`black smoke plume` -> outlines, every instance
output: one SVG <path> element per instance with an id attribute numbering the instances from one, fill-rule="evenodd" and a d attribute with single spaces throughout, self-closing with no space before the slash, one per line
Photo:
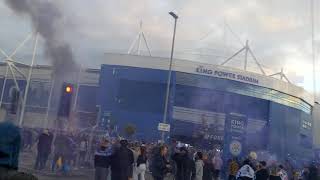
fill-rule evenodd
<path id="1" fill-rule="evenodd" d="M 64 28 L 63 19 L 63 15 L 59 7 L 54 3 L 56 1 L 46 0 L 6 0 L 6 3 L 16 14 L 29 17 L 34 28 L 40 35 L 44 39 L 45 51 L 46 55 L 51 61 L 56 75 L 61 75 L 67 72 L 71 72 L 76 66 L 72 52 L 71 46 L 63 38 Z"/>
<path id="2" fill-rule="evenodd" d="M 28 17 L 31 21 L 34 30 L 41 36 L 44 41 L 44 45 L 45 53 L 46 57 L 50 60 L 53 67 L 53 74 L 54 84 L 52 96 L 51 107 L 49 112 L 50 116 L 54 118 L 57 114 L 58 104 L 59 104 L 62 87 L 63 82 L 67 81 L 72 82 L 75 80 L 74 76 L 75 72 L 78 72 L 79 70 L 76 63 L 75 64 L 74 58 L 70 44 L 64 39 L 65 27 L 63 14 L 61 10 L 57 4 L 55 0 L 5 0 L 8 7 L 18 15 Z M 51 125 L 46 124 L 45 126 L 55 126 L 56 121 L 52 121 Z"/>

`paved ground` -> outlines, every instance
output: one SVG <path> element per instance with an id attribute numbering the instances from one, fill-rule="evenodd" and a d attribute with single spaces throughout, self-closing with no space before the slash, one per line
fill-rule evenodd
<path id="1" fill-rule="evenodd" d="M 35 162 L 35 158 L 36 156 L 34 153 L 30 152 L 23 152 L 25 153 L 21 153 L 20 158 L 19 167 L 20 171 L 31 173 L 39 178 L 39 180 L 53 180 L 57 179 L 66 180 L 89 180 L 94 179 L 94 170 L 92 169 L 85 169 L 73 170 L 71 174 L 66 176 L 61 174 L 51 172 L 49 167 L 49 163 L 46 163 L 48 167 L 43 170 L 39 171 L 32 170 Z"/>
<path id="2" fill-rule="evenodd" d="M 35 154 L 31 152 L 23 152 L 25 153 L 21 153 L 20 158 L 19 167 L 20 171 L 27 172 L 32 174 L 38 177 L 39 180 L 58 180 L 56 179 L 63 180 L 94 180 L 94 170 L 92 169 L 81 169 L 73 170 L 70 175 L 65 175 L 54 173 L 52 173 L 48 166 L 45 170 L 39 171 L 37 171 L 33 170 L 33 166 L 35 161 Z M 149 175 L 151 174 L 146 174 L 146 180 L 153 180 L 153 178 Z M 170 180 L 171 178 L 166 179 Z"/>

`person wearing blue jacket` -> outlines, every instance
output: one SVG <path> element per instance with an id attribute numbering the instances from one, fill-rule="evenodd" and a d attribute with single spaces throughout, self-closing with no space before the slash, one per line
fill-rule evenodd
<path id="1" fill-rule="evenodd" d="M 5 118 L 0 118 L 0 180 L 20 179 L 27 180 L 36 180 L 37 178 L 33 175 L 20 172 L 18 172 L 19 155 L 20 149 L 21 139 L 20 128 L 15 125 L 11 122 L 10 121 L 6 121 Z M 4 113 L 2 109 L 0 113 Z"/>

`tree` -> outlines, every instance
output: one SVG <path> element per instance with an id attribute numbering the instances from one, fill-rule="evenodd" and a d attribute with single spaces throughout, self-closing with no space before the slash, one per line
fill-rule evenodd
<path id="1" fill-rule="evenodd" d="M 127 124 L 124 129 L 125 133 L 125 135 L 129 138 L 131 138 L 136 132 L 136 127 L 132 124 Z"/>

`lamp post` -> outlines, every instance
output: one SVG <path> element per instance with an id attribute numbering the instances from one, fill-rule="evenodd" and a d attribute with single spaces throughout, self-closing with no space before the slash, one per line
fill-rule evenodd
<path id="1" fill-rule="evenodd" d="M 169 12 L 169 13 L 174 19 L 174 27 L 172 43 L 171 52 L 169 68 L 167 83 L 166 94 L 165 105 L 164 110 L 163 123 L 166 123 L 167 121 L 168 104 L 170 91 L 171 78 L 172 70 L 172 65 L 174 49 L 175 39 L 176 31 L 176 27 L 178 16 L 173 12 Z M 162 135 L 162 140 L 164 143 L 164 137 L 165 133 L 163 130 Z"/>

